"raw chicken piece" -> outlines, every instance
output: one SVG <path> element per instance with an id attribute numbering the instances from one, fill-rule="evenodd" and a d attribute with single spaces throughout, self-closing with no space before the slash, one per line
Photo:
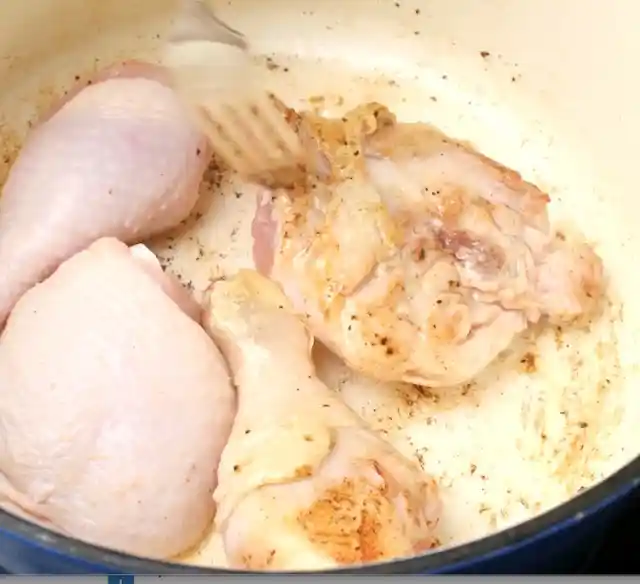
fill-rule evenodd
<path id="1" fill-rule="evenodd" d="M 149 64 L 130 62 L 104 70 L 92 85 L 72 91 L 29 136 L 11 170 L 0 199 L 0 273 L 3 284 L 0 290 L 0 328 L 18 298 L 34 284 L 48 276 L 60 263 L 102 236 L 114 236 L 128 243 L 137 243 L 151 235 L 174 226 L 187 217 L 197 200 L 199 183 L 209 159 L 209 150 L 204 137 L 198 132 L 173 92 L 164 80 L 164 70 Z"/>
<path id="2" fill-rule="evenodd" d="M 409 382 L 431 386 L 447 386 L 463 383 L 479 373 L 529 325 L 543 318 L 562 324 L 593 313 L 603 293 L 602 263 L 588 245 L 553 233 L 548 226 L 547 196 L 520 176 L 424 124 L 397 124 L 392 114 L 376 103 L 353 111 L 341 120 L 326 120 L 308 115 L 293 120 L 309 147 L 308 177 L 287 188 L 264 192 L 254 222 L 254 258 L 258 269 L 278 280 L 313 333 L 354 368 L 380 380 Z"/>
<path id="3" fill-rule="evenodd" d="M 115 239 L 105 238 L 65 262 L 46 280 L 25 293 L 11 313 L 0 341 L 0 504 L 54 529 L 100 545 L 155 558 L 169 558 L 196 544 L 213 520 L 215 508 L 212 496 L 220 454 L 229 434 L 235 410 L 235 396 L 224 360 L 206 333 L 188 314 L 201 316 L 201 310 L 179 284 L 164 274 L 152 253 L 141 244 L 131 249 Z"/>
<path id="4" fill-rule="evenodd" d="M 276 285 L 254 271 L 244 271 L 229 280 L 216 282 L 209 293 L 204 326 L 216 340 L 231 366 L 238 392 L 238 413 L 219 467 L 219 485 L 214 495 L 217 503 L 216 526 L 221 534 L 231 567 L 261 570 L 315 570 L 412 555 L 436 545 L 433 531 L 439 519 L 440 502 L 435 482 L 367 427 L 362 419 L 316 377 L 310 354 L 312 342 L 301 322 L 290 312 L 288 302 Z"/>

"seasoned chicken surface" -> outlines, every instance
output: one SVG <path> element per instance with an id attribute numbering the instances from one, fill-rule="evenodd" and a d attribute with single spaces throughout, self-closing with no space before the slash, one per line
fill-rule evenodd
<path id="1" fill-rule="evenodd" d="M 62 532 L 99 545 L 154 558 L 171 558 L 196 544 L 213 520 L 217 465 L 235 414 L 235 396 L 222 355 L 196 320 L 202 312 L 179 283 L 166 277 L 154 255 L 142 245 L 130 248 L 115 239 L 101 239 L 62 264 L 48 279 L 26 292 L 13 309 L 0 340 L 0 506 Z"/>
<path id="2" fill-rule="evenodd" d="M 207 295 L 204 324 L 229 361 L 238 391 L 238 411 L 229 440 L 223 452 L 218 475 L 216 527 L 222 535 L 230 567 L 260 570 L 314 570 L 413 555 L 436 544 L 432 533 L 438 521 L 440 506 L 436 485 L 415 466 L 365 425 L 364 421 L 316 377 L 310 354 L 312 342 L 300 320 L 292 314 L 287 300 L 277 286 L 254 271 L 243 271 L 233 278 L 215 283 Z"/>
<path id="3" fill-rule="evenodd" d="M 352 111 L 341 120 L 329 120 L 306 114 L 288 113 L 308 148 L 306 171 L 272 178 L 262 195 L 254 221 L 254 258 L 258 268 L 279 282 L 314 335 L 344 358 L 351 367 L 380 380 L 409 382 L 430 386 L 448 386 L 465 382 L 479 373 L 528 326 L 543 319 L 564 324 L 593 313 L 604 291 L 601 260 L 585 242 L 566 238 L 549 227 L 546 195 L 516 174 L 425 124 L 399 124 L 387 109 L 374 103 Z"/>
<path id="4" fill-rule="evenodd" d="M 174 226 L 187 217 L 197 200 L 199 183 L 209 159 L 209 150 L 205 139 L 194 126 L 178 99 L 165 81 L 163 69 L 134 61 L 106 69 L 88 86 L 74 90 L 29 134 L 4 186 L 0 200 L 0 327 L 18 298 L 34 284 L 46 277 L 62 262 L 100 237 L 113 236 L 131 244 Z"/>

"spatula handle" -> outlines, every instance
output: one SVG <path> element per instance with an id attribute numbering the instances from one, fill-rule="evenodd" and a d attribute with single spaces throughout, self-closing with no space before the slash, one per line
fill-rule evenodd
<path id="1" fill-rule="evenodd" d="M 242 49 L 247 49 L 247 43 L 243 34 L 232 28 L 216 17 L 212 9 L 205 0 L 181 0 L 181 5 L 179 15 L 169 34 L 169 42 L 176 43 L 201 40 L 233 45 Z"/>

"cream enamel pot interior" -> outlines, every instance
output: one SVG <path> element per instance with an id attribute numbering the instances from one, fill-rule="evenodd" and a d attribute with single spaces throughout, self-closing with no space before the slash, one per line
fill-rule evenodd
<path id="1" fill-rule="evenodd" d="M 426 556 L 361 569 L 379 572 L 523 571 L 550 563 L 552 554 L 565 556 L 606 519 L 603 509 L 629 495 L 640 478 L 640 281 L 634 265 L 640 254 L 635 156 L 640 149 L 640 78 L 627 60 L 640 52 L 637 5 L 630 0 L 421 0 L 220 0 L 214 3 L 221 17 L 250 37 L 254 51 L 269 57 L 274 90 L 294 108 L 319 104 L 331 115 L 363 101 L 382 101 L 404 120 L 426 120 L 519 172 L 551 194 L 553 221 L 575 225 L 585 233 L 605 262 L 611 295 L 601 318 L 586 330 L 546 331 L 534 344 L 513 348 L 510 367 L 493 367 L 467 389 L 418 393 L 365 381 L 349 373 L 328 354 L 317 355 L 321 375 L 377 428 L 442 482 L 445 511 L 440 537 L 445 547 Z M 31 121 L 71 84 L 109 62 L 135 57 L 157 60 L 159 44 L 170 18 L 172 5 L 168 0 L 25 0 L 2 5 L 0 24 L 0 103 L 4 157 L 0 164 L 4 177 Z M 198 293 L 213 274 L 228 273 L 249 262 L 248 229 L 253 201 L 233 197 L 231 192 L 203 192 L 205 219 L 169 246 L 165 239 L 151 244 L 171 269 L 189 279 Z M 197 569 L 143 560 L 91 546 L 48 532 L 2 512 L 0 516 L 0 565 L 14 572 L 181 572 Z M 214 536 L 187 560 L 206 570 L 224 565 Z M 196 237 L 209 251 L 205 268 L 197 267 L 192 258 Z M 525 370 L 524 349 L 535 352 L 536 371 Z"/>

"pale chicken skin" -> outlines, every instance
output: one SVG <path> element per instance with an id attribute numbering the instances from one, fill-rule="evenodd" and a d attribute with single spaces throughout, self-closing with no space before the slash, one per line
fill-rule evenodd
<path id="1" fill-rule="evenodd" d="M 224 359 L 197 321 L 202 311 L 181 285 L 164 274 L 155 256 L 143 245 L 130 248 L 116 240 L 105 237 L 63 263 L 48 279 L 27 291 L 17 303 L 0 338 L 0 506 L 66 534 L 96 544 L 151 558 L 170 558 L 196 545 L 213 521 L 217 465 L 235 415 L 235 395 Z"/>
<path id="2" fill-rule="evenodd" d="M 214 283 L 207 295 L 203 323 L 228 360 L 238 392 L 238 411 L 218 472 L 216 528 L 221 534 L 230 567 L 257 570 L 317 570 L 414 555 L 436 545 L 434 531 L 439 520 L 440 501 L 436 484 L 414 464 L 368 428 L 363 420 L 317 378 L 311 358 L 312 340 L 301 321 L 290 310 L 288 302 L 276 284 L 253 271 L 242 271 L 230 279 Z"/>
<path id="3" fill-rule="evenodd" d="M 0 328 L 19 297 L 34 284 L 46 277 L 63 261 L 102 236 L 112 236 L 132 245 L 176 225 L 187 217 L 197 201 L 199 184 L 210 157 L 208 144 L 168 84 L 164 70 L 156 66 L 137 62 L 129 62 L 106 69 L 90 85 L 76 88 L 58 104 L 27 137 L 25 144 L 11 169 L 0 199 Z"/>
<path id="4" fill-rule="evenodd" d="M 603 295 L 603 271 L 600 259 L 587 243 L 558 234 L 550 228 L 547 210 L 549 197 L 515 173 L 424 124 L 399 124 L 383 106 L 373 104 L 356 109 L 341 120 L 328 120 L 309 115 L 290 115 L 308 147 L 307 176 L 289 176 L 286 188 L 264 188 L 253 225 L 255 265 L 278 281 L 314 335 L 337 353 L 354 369 L 383 381 L 401 381 L 430 386 L 451 386 L 466 382 L 486 368 L 527 327 L 544 319 L 556 323 L 568 323 L 594 314 Z"/>

